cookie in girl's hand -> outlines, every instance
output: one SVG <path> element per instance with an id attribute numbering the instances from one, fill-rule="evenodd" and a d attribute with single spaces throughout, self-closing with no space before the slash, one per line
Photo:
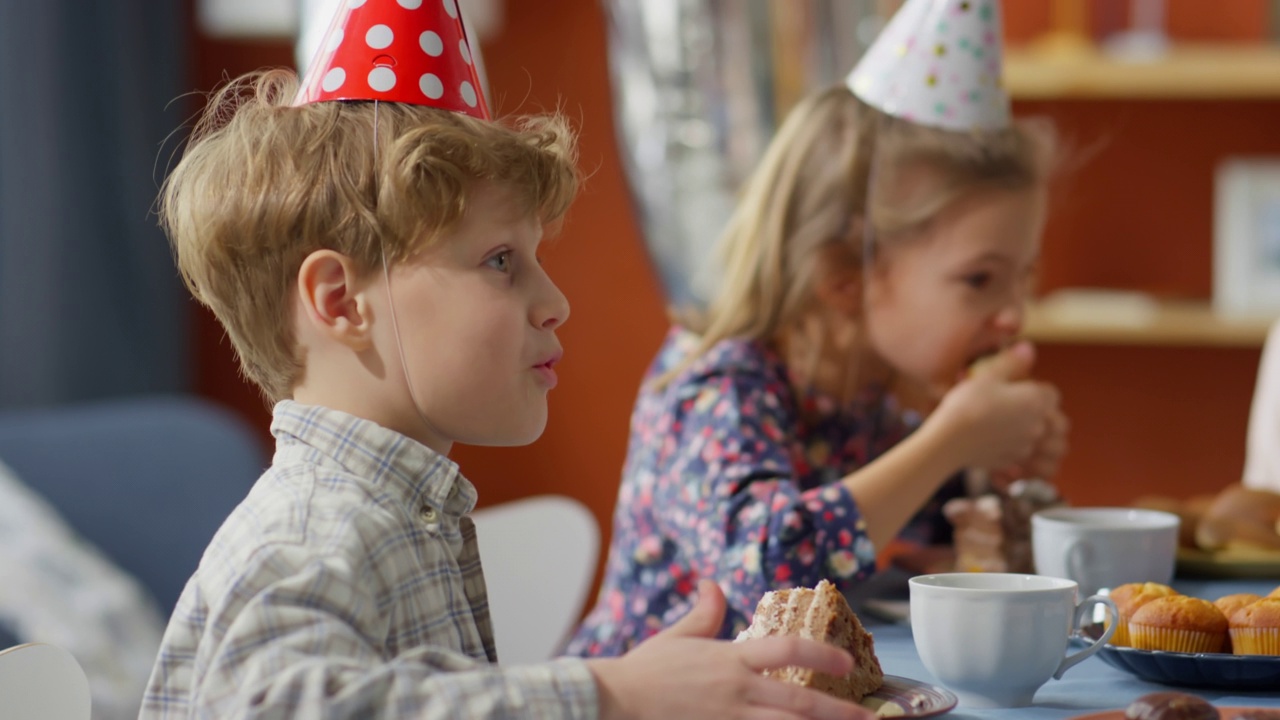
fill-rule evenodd
<path id="1" fill-rule="evenodd" d="M 967 367 L 966 377 L 974 377 L 990 372 L 1001 372 L 1007 380 L 1029 380 L 1031 367 L 1034 362 L 1035 354 L 1034 348 L 1029 341 L 1020 340 L 1010 345 L 981 352 Z"/>

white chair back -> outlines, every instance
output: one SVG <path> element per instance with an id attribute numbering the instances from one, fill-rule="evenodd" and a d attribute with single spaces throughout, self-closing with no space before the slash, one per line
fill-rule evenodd
<path id="1" fill-rule="evenodd" d="M 91 704 L 88 680 L 80 665 L 68 651 L 57 646 L 36 643 L 15 646 L 0 652 L 0 716 L 7 720 L 89 720 Z"/>
<path id="2" fill-rule="evenodd" d="M 582 503 L 564 496 L 546 495 L 527 498 L 477 510 L 472 514 L 487 585 L 499 661 L 504 665 L 544 661 L 554 656 L 577 623 L 594 576 L 599 549 L 599 530 L 593 514 Z"/>

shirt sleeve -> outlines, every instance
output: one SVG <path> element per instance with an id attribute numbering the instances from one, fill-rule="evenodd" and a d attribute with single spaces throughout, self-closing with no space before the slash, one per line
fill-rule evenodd
<path id="1" fill-rule="evenodd" d="M 745 623 L 763 592 L 780 587 L 813 586 L 821 579 L 829 579 L 843 591 L 874 571 L 874 549 L 865 532 L 865 525 L 853 497 L 841 482 L 803 491 L 798 487 L 789 451 L 794 423 L 778 389 L 762 378 L 744 374 L 718 374 L 687 385 L 672 430 L 675 438 L 655 490 L 654 505 L 668 509 L 656 514 L 665 536 L 673 538 L 699 574 L 716 579 L 725 591 L 729 607 L 724 634 Z"/>
<path id="2" fill-rule="evenodd" d="M 259 565 L 241 577 L 255 579 L 252 587 L 238 587 L 221 608 L 212 606 L 204 632 L 221 636 L 190 639 L 197 652 L 193 671 L 190 712 L 172 712 L 162 696 L 148 696 L 149 708 L 155 716 L 264 718 L 299 717 L 334 719 L 363 718 L 595 718 L 598 712 L 596 685 L 583 660 L 572 659 L 508 668 L 483 663 L 446 648 L 419 647 L 387 659 L 378 648 L 385 646 L 386 621 L 367 583 L 358 580 L 345 562 L 289 556 L 304 549 L 273 547 Z M 177 668 L 184 643 L 167 638 L 155 672 L 163 672 L 170 661 Z M 273 574 L 272 565 L 287 570 Z M 439 621 L 448 622 L 443 609 Z"/>

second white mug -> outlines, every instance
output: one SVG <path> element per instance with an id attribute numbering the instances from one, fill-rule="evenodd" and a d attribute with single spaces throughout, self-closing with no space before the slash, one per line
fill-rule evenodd
<path id="1" fill-rule="evenodd" d="M 1032 545 L 1035 568 L 1038 574 L 1070 579 L 1078 583 L 1082 595 L 1089 595 L 1127 583 L 1142 582 L 1169 583 L 1173 578 L 1180 520 L 1177 515 L 1161 511 L 1118 507 L 1060 507 L 1037 512 L 1032 517 Z"/>

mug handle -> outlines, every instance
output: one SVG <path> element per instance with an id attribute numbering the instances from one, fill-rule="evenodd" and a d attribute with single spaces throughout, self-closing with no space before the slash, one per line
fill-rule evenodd
<path id="1" fill-rule="evenodd" d="M 1101 595 L 1094 595 L 1087 598 L 1075 607 L 1072 625 L 1072 631 L 1080 629 L 1082 620 L 1086 617 L 1092 617 L 1092 604 L 1104 604 L 1110 613 L 1111 622 L 1107 625 L 1102 636 L 1085 648 L 1064 658 L 1053 676 L 1054 679 L 1061 679 L 1062 675 L 1071 667 L 1095 653 L 1108 643 L 1115 631 L 1119 618 L 1118 611 L 1113 601 L 1108 597 Z"/>

